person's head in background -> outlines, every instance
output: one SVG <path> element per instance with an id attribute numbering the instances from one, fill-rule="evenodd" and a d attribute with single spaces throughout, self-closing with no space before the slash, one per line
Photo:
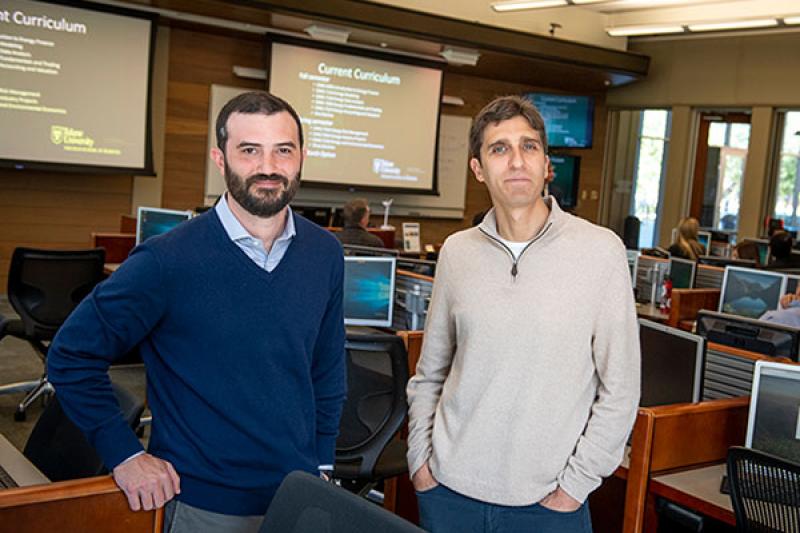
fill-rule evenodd
<path id="1" fill-rule="evenodd" d="M 785 231 L 781 230 L 773 234 L 770 240 L 770 253 L 775 261 L 790 261 L 793 242 L 792 235 Z"/>
<path id="2" fill-rule="evenodd" d="M 733 250 L 733 259 L 752 260 L 758 262 L 760 261 L 758 249 L 758 245 L 756 242 L 749 240 L 745 240 L 738 244 L 737 244 Z"/>
<path id="3" fill-rule="evenodd" d="M 694 217 L 686 217 L 679 222 L 678 229 L 678 234 L 676 244 L 687 258 L 694 259 L 703 254 L 704 249 L 698 240 L 699 222 Z"/>
<path id="4" fill-rule="evenodd" d="M 368 226 L 370 211 L 369 205 L 367 200 L 363 198 L 356 198 L 346 203 L 343 208 L 343 217 L 345 227 L 351 227 L 360 226 L 366 229 Z"/>

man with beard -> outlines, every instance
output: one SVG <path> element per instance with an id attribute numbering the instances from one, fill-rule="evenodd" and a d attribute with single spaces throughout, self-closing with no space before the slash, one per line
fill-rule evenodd
<path id="1" fill-rule="evenodd" d="M 224 106 L 216 122 L 217 146 L 210 155 L 225 176 L 228 191 L 214 209 L 138 246 L 109 280 L 100 284 L 78 307 L 59 332 L 48 354 L 48 373 L 65 410 L 87 436 L 113 474 L 133 510 L 159 508 L 166 503 L 165 526 L 167 531 L 255 531 L 283 476 L 296 469 L 312 472 L 333 464 L 335 440 L 345 393 L 344 338 L 342 299 L 343 261 L 340 245 L 332 235 L 292 212 L 288 206 L 298 187 L 304 152 L 300 119 L 288 103 L 263 91 L 240 94 Z M 114 359 L 138 346 L 146 365 L 149 406 L 154 417 L 148 453 L 125 423 L 112 394 L 107 369 Z"/>

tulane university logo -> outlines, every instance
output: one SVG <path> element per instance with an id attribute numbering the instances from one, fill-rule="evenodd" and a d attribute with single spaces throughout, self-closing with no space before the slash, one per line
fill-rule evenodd
<path id="1" fill-rule="evenodd" d="M 52 143 L 57 145 L 62 144 L 64 140 L 65 128 L 62 126 L 56 126 L 51 126 L 50 137 Z"/>

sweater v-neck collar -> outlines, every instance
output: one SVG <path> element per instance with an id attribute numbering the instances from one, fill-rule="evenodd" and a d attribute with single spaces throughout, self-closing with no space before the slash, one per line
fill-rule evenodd
<path id="1" fill-rule="evenodd" d="M 231 239 L 222 223 L 216 210 L 211 210 L 212 224 L 214 226 L 213 233 L 223 242 L 222 246 L 244 263 L 258 275 L 269 281 L 286 268 L 285 264 L 294 254 L 293 250 L 303 242 L 304 230 L 297 224 L 298 220 L 294 212 L 290 210 L 288 216 L 293 217 L 294 235 L 291 242 L 279 264 L 270 272 L 262 268 L 258 265 Z"/>

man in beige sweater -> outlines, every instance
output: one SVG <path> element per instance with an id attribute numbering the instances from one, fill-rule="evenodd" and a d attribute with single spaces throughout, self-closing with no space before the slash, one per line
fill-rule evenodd
<path id="1" fill-rule="evenodd" d="M 478 180 L 486 185 L 494 206 L 480 226 L 452 234 L 441 249 L 420 362 L 408 388 L 410 408 L 409 467 L 418 496 L 422 526 L 433 532 L 548 532 L 592 531 L 586 498 L 619 465 L 638 403 L 640 380 L 638 330 L 625 252 L 621 241 L 610 231 L 563 212 L 552 198 L 542 196 L 548 161 L 543 118 L 530 102 L 518 97 L 502 97 L 490 103 L 476 117 L 470 135 L 471 169 Z"/>

